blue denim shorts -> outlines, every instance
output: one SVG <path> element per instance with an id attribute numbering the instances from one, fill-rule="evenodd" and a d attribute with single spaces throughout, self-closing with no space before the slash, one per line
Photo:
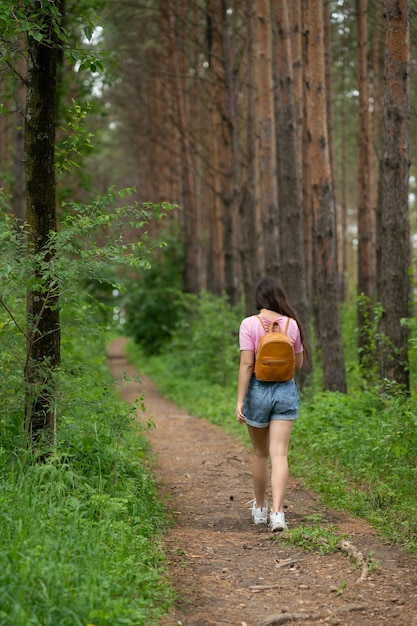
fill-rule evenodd
<path id="1" fill-rule="evenodd" d="M 247 424 L 252 426 L 261 428 L 268 427 L 271 420 L 296 420 L 299 415 L 299 395 L 297 385 L 294 379 L 287 382 L 264 382 L 258 381 L 254 375 L 252 375 L 245 398 L 244 405 L 244 412 Z"/>

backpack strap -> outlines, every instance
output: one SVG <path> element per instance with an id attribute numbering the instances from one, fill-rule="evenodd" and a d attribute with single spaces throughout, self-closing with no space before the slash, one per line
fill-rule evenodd
<path id="1" fill-rule="evenodd" d="M 278 320 L 273 320 L 275 321 L 271 321 L 271 326 L 270 324 L 269 332 L 273 332 L 273 328 L 275 324 L 278 324 L 279 330 L 280 328 Z M 285 327 L 284 334 L 288 335 L 288 329 L 291 317 L 287 317 L 287 322 Z M 265 325 L 260 315 L 256 315 L 259 320 L 266 334 L 267 331 L 268 332 L 265 327 Z"/>
<path id="2" fill-rule="evenodd" d="M 259 320 L 265 332 L 267 332 L 266 327 L 265 329 L 265 325 L 260 315 L 257 315 L 257 317 Z"/>
<path id="3" fill-rule="evenodd" d="M 287 336 L 288 335 L 288 331 L 289 325 L 291 318 L 289 317 L 288 316 L 287 321 L 284 332 Z"/>

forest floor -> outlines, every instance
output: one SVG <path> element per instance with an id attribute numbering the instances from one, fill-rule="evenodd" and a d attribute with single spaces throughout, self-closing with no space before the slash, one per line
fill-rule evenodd
<path id="1" fill-rule="evenodd" d="M 211 625 L 270 626 L 288 623 L 306 626 L 321 624 L 344 626 L 417 626 L 417 559 L 381 539 L 365 521 L 343 512 L 324 508 L 317 495 L 298 480 L 291 477 L 286 500 L 286 516 L 289 527 L 294 529 L 313 514 L 321 514 L 326 522 L 335 526 L 339 534 L 348 534 L 348 545 L 332 554 L 325 555 L 283 545 L 283 533 L 272 534 L 265 525 L 253 525 L 248 502 L 253 498 L 249 450 L 240 442 L 206 420 L 193 417 L 176 405 L 160 396 L 152 382 L 142 375 L 140 382 L 119 383 L 121 397 L 131 403 L 144 392 L 146 412 L 137 418 L 144 421 L 151 417 L 156 426 L 148 434 L 154 452 L 153 473 L 169 512 L 171 524 L 163 539 L 168 562 L 168 575 L 179 600 L 160 626 L 207 626 Z M 118 378 L 123 372 L 134 378 L 138 373 L 127 363 L 124 352 L 125 339 L 117 339 L 108 347 L 108 360 L 112 374 Z M 369 553 L 377 563 L 375 568 L 366 568 Z M 366 564 L 359 566 L 362 555 Z"/>

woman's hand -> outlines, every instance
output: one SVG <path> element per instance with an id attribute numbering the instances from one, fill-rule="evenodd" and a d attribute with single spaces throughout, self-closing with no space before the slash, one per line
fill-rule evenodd
<path id="1" fill-rule="evenodd" d="M 243 411 L 244 409 L 244 403 L 242 402 L 238 402 L 236 408 L 236 418 L 238 422 L 242 424 L 246 423 L 246 419 Z"/>
<path id="2" fill-rule="evenodd" d="M 236 410 L 236 418 L 241 425 L 247 422 L 244 414 L 244 400 L 253 370 L 253 366 L 255 358 L 255 355 L 253 351 L 246 350 L 242 350 L 241 353 L 239 371 L 238 386 Z"/>

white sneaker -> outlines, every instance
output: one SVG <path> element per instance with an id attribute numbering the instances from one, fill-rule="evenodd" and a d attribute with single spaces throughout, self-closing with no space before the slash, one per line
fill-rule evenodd
<path id="1" fill-rule="evenodd" d="M 269 524 L 272 532 L 276 532 L 286 530 L 288 527 L 285 520 L 285 514 L 282 512 L 276 512 L 270 514 L 270 524 Z"/>
<path id="2" fill-rule="evenodd" d="M 255 524 L 267 523 L 268 505 L 267 501 L 264 507 L 256 507 L 256 500 L 254 500 L 253 503 L 252 510 L 252 514 L 253 520 Z"/>

